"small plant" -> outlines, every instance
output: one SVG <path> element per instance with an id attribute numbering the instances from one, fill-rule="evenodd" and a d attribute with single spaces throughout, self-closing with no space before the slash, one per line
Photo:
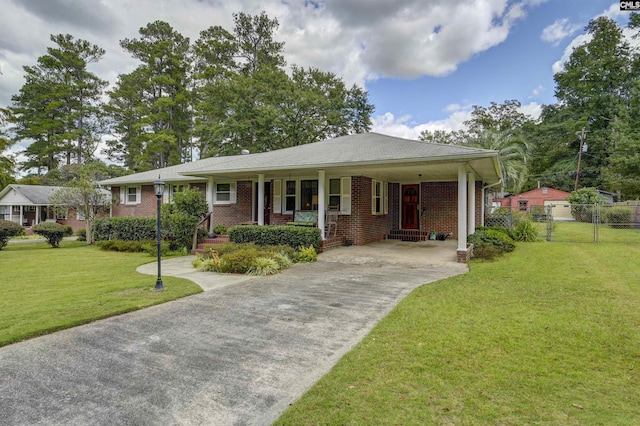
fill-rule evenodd
<path id="1" fill-rule="evenodd" d="M 73 228 L 69 225 L 63 225 L 64 229 L 64 237 L 68 237 L 73 235 Z"/>
<path id="2" fill-rule="evenodd" d="M 23 228 L 18 224 L 12 221 L 0 220 L 0 251 L 8 244 L 8 240 L 12 237 L 20 235 L 23 231 Z"/>
<path id="3" fill-rule="evenodd" d="M 33 232 L 44 237 L 49 245 L 53 248 L 57 248 L 62 240 L 66 232 L 65 227 L 57 223 L 49 222 L 42 222 L 32 227 Z"/>
<path id="4" fill-rule="evenodd" d="M 227 233 L 227 228 L 223 225 L 216 225 L 214 229 L 215 234 L 222 235 L 226 235 Z"/>
<path id="5" fill-rule="evenodd" d="M 247 270 L 247 274 L 251 275 L 262 276 L 272 275 L 277 273 L 280 268 L 276 260 L 270 257 L 265 256 L 262 256 L 255 258 L 252 264 Z"/>
<path id="6" fill-rule="evenodd" d="M 297 260 L 300 262 L 312 262 L 316 261 L 318 257 L 317 253 L 315 249 L 311 244 L 310 246 L 306 248 L 302 246 L 298 248 L 297 256 Z"/>
<path id="7" fill-rule="evenodd" d="M 530 219 L 526 219 L 519 222 L 515 230 L 515 240 L 523 242 L 532 242 L 538 240 L 538 234 L 536 229 L 533 223 Z"/>
<path id="8" fill-rule="evenodd" d="M 474 257 L 485 259 L 491 259 L 504 253 L 513 251 L 515 248 L 515 242 L 509 235 L 502 231 L 495 229 L 485 229 L 476 230 L 476 232 L 468 237 L 468 242 L 474 244 Z"/>
<path id="9" fill-rule="evenodd" d="M 86 241 L 86 230 L 85 228 L 81 228 L 76 231 L 77 240 L 80 241 Z"/>

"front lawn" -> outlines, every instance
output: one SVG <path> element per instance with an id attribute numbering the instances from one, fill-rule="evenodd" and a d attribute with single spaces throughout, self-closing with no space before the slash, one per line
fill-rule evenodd
<path id="1" fill-rule="evenodd" d="M 140 274 L 135 271 L 137 266 L 155 260 L 146 253 L 124 253 L 100 251 L 97 247 L 80 242 L 64 241 L 57 250 L 41 242 L 10 243 L 0 254 L 0 347 L 28 338 L 161 303 L 200 292 L 201 288 L 187 280 L 162 276 L 166 290 L 158 292 L 152 290 L 157 279 L 153 276 Z"/>
<path id="2" fill-rule="evenodd" d="M 420 287 L 403 300 L 373 331 L 283 415 L 275 424 L 286 425 L 479 425 L 621 425 L 640 424 L 640 245 L 610 244 L 538 243 L 518 244 L 517 250 L 494 262 L 472 262 L 470 273 Z"/>

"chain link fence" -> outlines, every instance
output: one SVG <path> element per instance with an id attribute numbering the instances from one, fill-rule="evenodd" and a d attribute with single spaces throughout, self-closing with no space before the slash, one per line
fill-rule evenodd
<path id="1" fill-rule="evenodd" d="M 633 204 L 554 204 L 543 206 L 533 206 L 526 212 L 516 212 L 505 209 L 500 209 L 485 216 L 485 226 L 499 226 L 513 229 L 524 214 L 536 223 L 537 228 L 542 237 L 548 241 L 569 242 L 603 242 L 640 244 L 640 202 Z"/>
<path id="2" fill-rule="evenodd" d="M 570 204 L 570 217 L 560 215 L 555 213 L 561 206 L 553 205 L 546 206 L 546 229 L 548 241 L 585 242 L 640 243 L 640 206 L 634 205 L 610 204 Z"/>

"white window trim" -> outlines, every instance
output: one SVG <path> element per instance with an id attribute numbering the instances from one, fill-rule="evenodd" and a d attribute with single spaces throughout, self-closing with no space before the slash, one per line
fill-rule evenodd
<path id="1" fill-rule="evenodd" d="M 274 179 L 273 182 L 273 202 L 272 200 L 273 212 L 275 214 L 281 214 L 283 209 L 282 196 L 282 180 L 278 179 Z"/>
<path id="2" fill-rule="evenodd" d="M 121 204 L 130 205 L 136 205 L 141 203 L 141 186 L 124 186 L 120 188 L 120 198 Z M 135 188 L 136 192 L 136 198 L 135 202 L 129 200 L 129 188 Z"/>
<path id="3" fill-rule="evenodd" d="M 371 211 L 372 215 L 384 215 L 388 214 L 388 182 L 380 181 L 372 178 L 371 195 L 372 204 L 371 207 Z M 376 199 L 380 198 L 380 211 L 376 211 Z M 376 196 L 376 188 L 377 184 L 380 184 L 380 194 Z"/>
<path id="4" fill-rule="evenodd" d="M 283 214 L 292 214 L 295 212 L 292 210 L 287 210 L 287 198 L 294 196 L 294 210 L 299 209 L 300 201 L 300 183 L 301 179 L 284 179 L 283 182 L 282 206 L 281 210 Z M 287 187 L 287 182 L 292 181 L 296 183 L 294 195 L 290 195 L 286 193 Z"/>
<path id="5" fill-rule="evenodd" d="M 237 182 L 214 182 L 213 201 L 213 205 L 226 205 L 235 204 L 237 201 Z M 229 193 L 229 200 L 218 200 L 218 186 L 223 184 L 229 184 L 230 188 Z"/>

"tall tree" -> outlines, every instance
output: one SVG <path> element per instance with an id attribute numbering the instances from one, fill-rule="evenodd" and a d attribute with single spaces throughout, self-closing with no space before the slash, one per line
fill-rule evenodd
<path id="1" fill-rule="evenodd" d="M 571 129 L 567 129 L 569 138 L 573 140 L 571 150 L 576 157 L 580 147 L 580 140 L 574 135 L 584 127 L 588 131 L 587 142 L 587 152 L 583 153 L 580 175 L 580 183 L 584 186 L 601 187 L 604 183 L 604 172 L 608 165 L 609 154 L 615 149 L 612 124 L 617 121 L 622 109 L 627 108 L 631 90 L 632 74 L 630 48 L 623 35 L 622 30 L 615 21 L 605 17 L 600 17 L 593 20 L 587 25 L 586 30 L 590 36 L 590 40 L 574 49 L 563 69 L 554 75 L 556 86 L 556 96 L 561 106 L 565 107 L 574 119 L 575 126 Z"/>
<path id="2" fill-rule="evenodd" d="M 0 158 L 0 191 L 10 184 L 15 182 L 14 173 L 15 175 L 15 164 L 13 159 L 7 155 L 2 155 Z M 9 123 L 11 112 L 5 108 L 0 108 L 0 153 L 2 153 L 12 145 L 13 141 L 8 137 L 6 135 L 2 129 Z"/>
<path id="3" fill-rule="evenodd" d="M 135 58 L 143 62 L 130 76 L 121 76 L 115 90 L 111 92 L 111 111 L 115 120 L 115 128 L 124 132 L 120 141 L 121 146 L 112 152 L 129 151 L 132 144 L 134 153 L 125 154 L 133 157 L 140 170 L 145 170 L 177 164 L 189 158 L 191 122 L 189 79 L 190 64 L 188 55 L 189 51 L 189 39 L 176 32 L 167 22 L 157 21 L 139 29 L 140 39 L 125 39 L 120 42 L 121 46 Z"/>
<path id="4" fill-rule="evenodd" d="M 198 138 L 201 156 L 238 154 L 243 148 L 255 152 L 303 144 L 346 134 L 369 131 L 373 107 L 368 101 L 368 93 L 356 85 L 348 89 L 340 78 L 331 73 L 312 68 L 306 69 L 293 65 L 290 77 L 284 70 L 283 43 L 274 42 L 274 33 L 278 26 L 277 20 L 269 18 L 263 13 L 255 17 L 242 13 L 234 15 L 234 29 L 232 34 L 217 26 L 202 32 L 194 48 L 195 64 L 196 108 L 195 133 Z"/>
<path id="5" fill-rule="evenodd" d="M 15 118 L 17 139 L 30 139 L 34 141 L 25 153 L 29 159 L 23 168 L 38 167 L 50 170 L 56 167 L 61 156 L 65 156 L 67 165 L 73 161 L 79 164 L 92 155 L 103 132 L 101 109 L 101 94 L 108 83 L 87 70 L 88 64 L 99 61 L 105 53 L 103 49 L 84 40 L 75 40 L 70 34 L 51 35 L 51 40 L 57 46 L 47 48 L 47 54 L 39 57 L 36 66 L 24 66 L 26 81 L 19 93 L 13 96 L 13 111 Z"/>

